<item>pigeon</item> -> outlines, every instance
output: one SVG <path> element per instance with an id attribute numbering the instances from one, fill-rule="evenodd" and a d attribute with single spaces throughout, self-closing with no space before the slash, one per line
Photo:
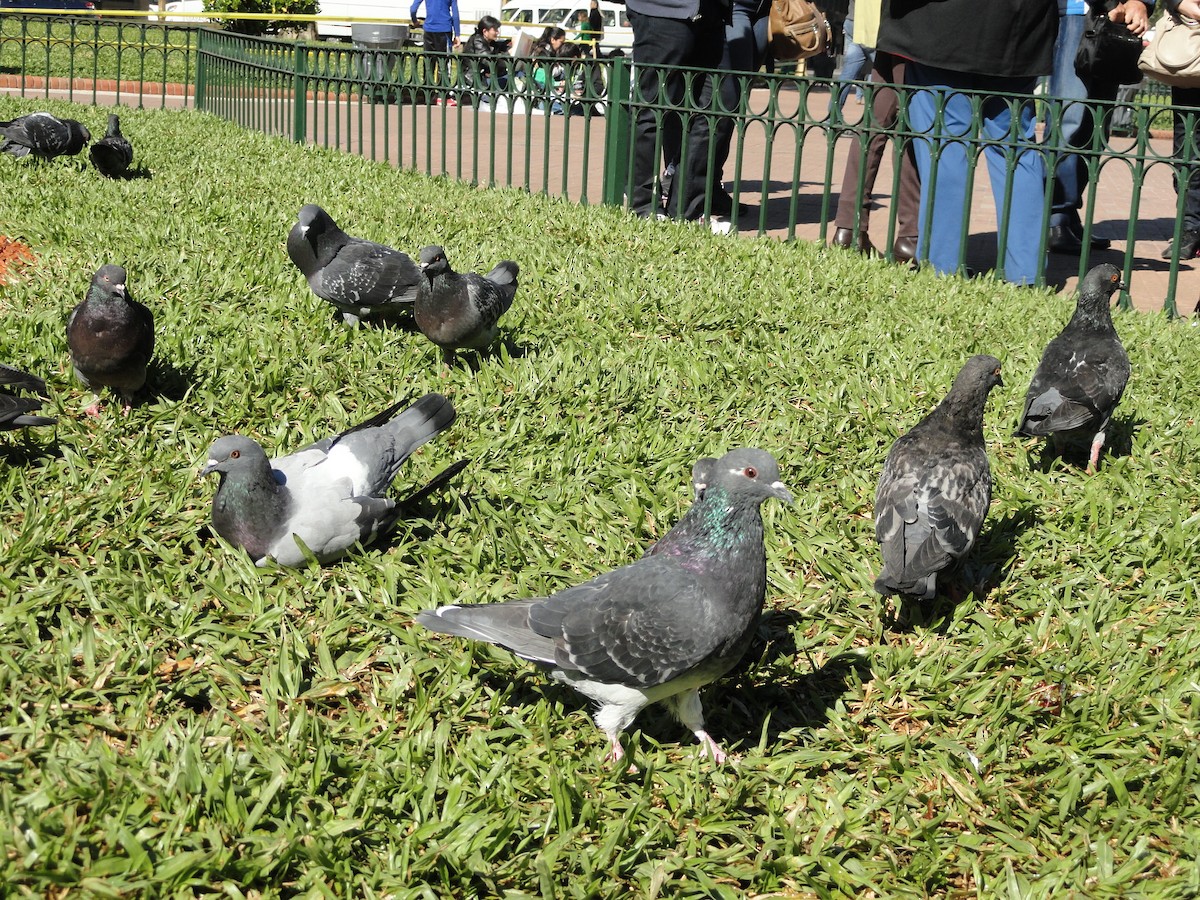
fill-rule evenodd
<path id="1" fill-rule="evenodd" d="M 1112 322 L 1109 304 L 1112 294 L 1123 286 L 1119 270 L 1106 262 L 1091 269 L 1083 279 L 1074 315 L 1061 332 L 1047 345 L 1027 391 L 1023 412 L 1015 434 L 1022 436 L 1050 436 L 1057 446 L 1083 438 L 1091 438 L 1088 472 L 1096 469 L 1113 411 L 1121 398 L 1131 373 L 1130 361 Z"/>
<path id="2" fill-rule="evenodd" d="M 595 721 L 609 740 L 609 760 L 623 758 L 620 734 L 646 705 L 663 700 L 700 741 L 701 754 L 723 763 L 726 753 L 706 731 L 698 689 L 724 675 L 739 661 L 749 644 L 765 599 L 766 569 L 760 504 L 772 497 L 791 502 L 792 496 L 780 480 L 778 462 L 765 451 L 742 447 L 710 463 L 702 493 L 678 524 L 654 546 L 654 552 L 628 565 L 548 597 L 475 605 L 449 605 L 419 613 L 415 621 L 430 630 L 495 644 L 550 670 L 552 677 L 574 688 L 596 704 Z"/>
<path id="3" fill-rule="evenodd" d="M 338 435 L 313 443 L 287 456 L 269 459 L 256 441 L 238 434 L 221 437 L 211 446 L 201 477 L 216 472 L 220 479 L 213 503 L 212 522 L 219 535 L 245 550 L 259 567 L 273 561 L 282 566 L 296 567 L 306 564 L 306 549 L 322 563 L 339 558 L 356 543 L 366 543 L 389 528 L 408 505 L 382 496 L 411 453 L 452 424 L 457 414 L 448 398 L 431 392 L 406 408 L 405 400 Z M 447 480 L 444 472 L 433 481 L 436 485 Z"/>
<path id="4" fill-rule="evenodd" d="M 18 158 L 22 158 L 32 153 L 35 157 L 46 160 L 65 155 L 69 156 L 78 154 L 92 137 L 87 128 L 78 121 L 70 119 L 60 119 L 47 112 L 36 112 L 8 121 L 0 122 L 0 150 Z"/>
<path id="5" fill-rule="evenodd" d="M 51 425 L 55 423 L 56 419 L 28 414 L 41 408 L 41 401 L 35 398 L 21 397 L 9 390 L 0 390 L 0 430 L 14 430 L 21 427 Z M 0 363 L 0 385 L 19 391 L 31 392 L 43 398 L 47 396 L 45 383 L 42 379 L 6 365 Z"/>
<path id="6" fill-rule="evenodd" d="M 131 407 L 133 395 L 145 385 L 148 364 L 152 356 L 155 342 L 153 316 L 150 310 L 130 297 L 126 286 L 127 272 L 120 266 L 108 264 L 101 267 L 93 277 L 85 299 L 73 309 L 67 321 L 67 341 L 75 373 L 84 386 L 94 391 L 106 386 L 115 389 L 123 398 L 125 412 Z M 99 397 L 84 411 L 89 415 L 99 415 Z"/>
<path id="7" fill-rule="evenodd" d="M 408 309 L 416 298 L 420 272 L 415 262 L 406 254 L 383 245 L 347 235 L 320 206 L 310 204 L 302 207 L 287 239 L 287 251 L 292 261 L 304 275 L 312 291 L 340 311 L 345 322 L 356 326 L 363 319 L 382 320 L 393 317 L 401 310 Z"/>
<path id="8" fill-rule="evenodd" d="M 115 114 L 109 114 L 106 135 L 89 148 L 90 158 L 97 169 L 103 175 L 110 178 L 118 178 L 125 174 L 133 158 L 133 147 L 120 131 L 119 117 Z"/>
<path id="9" fill-rule="evenodd" d="M 877 488 L 875 503 L 875 533 L 882 550 L 884 566 L 874 584 L 875 590 L 883 595 L 902 594 L 929 600 L 935 596 L 937 574 L 967 553 L 977 538 L 991 501 L 991 477 L 982 428 L 984 409 L 990 390 L 1002 383 L 998 359 L 980 354 L 967 361 L 944 400 L 910 431 L 898 439 L 888 453 Z"/>
<path id="10" fill-rule="evenodd" d="M 441 246 L 426 246 L 419 254 L 420 268 L 422 276 L 415 303 L 414 314 L 417 325 L 426 337 L 441 348 L 446 364 L 452 364 L 458 348 L 486 349 L 498 334 L 497 321 L 511 306 L 517 288 L 518 264 L 509 260 L 501 261 L 485 276 L 474 273 L 459 274 L 452 270 Z"/>

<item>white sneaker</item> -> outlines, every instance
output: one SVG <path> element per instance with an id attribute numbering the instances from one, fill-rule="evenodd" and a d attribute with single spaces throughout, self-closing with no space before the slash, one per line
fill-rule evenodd
<path id="1" fill-rule="evenodd" d="M 718 235 L 727 235 L 731 233 L 732 228 L 732 224 L 730 220 L 722 216 L 709 216 L 708 223 L 713 234 Z"/>

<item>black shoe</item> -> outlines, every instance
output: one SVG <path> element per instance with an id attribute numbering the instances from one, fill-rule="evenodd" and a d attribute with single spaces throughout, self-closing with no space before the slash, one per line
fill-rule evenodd
<path id="1" fill-rule="evenodd" d="M 1082 240 L 1066 224 L 1065 225 L 1051 226 L 1048 233 L 1047 248 L 1050 252 L 1071 255 L 1080 255 L 1083 249 Z"/>
<path id="2" fill-rule="evenodd" d="M 1200 249 L 1200 230 L 1189 229 L 1182 232 L 1178 239 L 1179 255 L 1180 260 L 1196 258 Z M 1176 243 L 1172 242 L 1161 254 L 1163 259 L 1171 259 Z"/>
<path id="3" fill-rule="evenodd" d="M 895 262 L 904 265 L 915 265 L 918 247 L 917 237 L 896 237 L 893 247 L 893 258 Z"/>
<path id="4" fill-rule="evenodd" d="M 721 190 L 714 193 L 711 202 L 711 215 L 732 218 L 734 206 L 732 196 L 727 192 Z M 738 202 L 737 209 L 739 217 L 744 217 L 750 213 L 750 207 L 746 204 Z"/>
<path id="5" fill-rule="evenodd" d="M 842 228 L 840 227 L 835 230 L 831 242 L 832 246 L 848 249 L 854 249 L 853 230 L 849 228 Z M 859 233 L 858 250 L 865 253 L 871 253 L 873 249 L 867 233 L 864 231 Z"/>

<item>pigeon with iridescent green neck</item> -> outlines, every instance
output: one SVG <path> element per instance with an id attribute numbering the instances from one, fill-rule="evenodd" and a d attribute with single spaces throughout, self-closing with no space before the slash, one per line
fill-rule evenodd
<path id="1" fill-rule="evenodd" d="M 609 740 L 611 760 L 623 758 L 620 734 L 645 706 L 662 700 L 700 741 L 702 754 L 722 763 L 726 754 L 705 730 L 699 690 L 735 667 L 749 645 L 765 599 L 766 569 L 761 503 L 770 498 L 793 499 L 781 481 L 777 461 L 763 450 L 738 448 L 693 470 L 693 486 L 699 496 L 679 523 L 655 545 L 653 552 L 630 564 L 549 597 L 479 605 L 445 606 L 418 614 L 417 622 L 432 630 L 499 645 L 550 670 L 553 678 L 574 688 L 596 704 L 595 720 Z"/>
<path id="2" fill-rule="evenodd" d="M 518 264 L 510 260 L 502 260 L 485 276 L 474 272 L 459 273 L 452 270 L 442 246 L 430 245 L 420 251 L 419 264 L 422 275 L 414 307 L 415 321 L 424 335 L 441 348 L 446 364 L 453 364 L 458 349 L 486 349 L 498 335 L 498 319 L 511 307 L 517 288 Z"/>

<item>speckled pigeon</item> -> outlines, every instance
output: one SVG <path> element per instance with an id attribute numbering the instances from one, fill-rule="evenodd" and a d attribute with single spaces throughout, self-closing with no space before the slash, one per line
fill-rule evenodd
<path id="1" fill-rule="evenodd" d="M 935 597 L 937 574 L 970 550 L 986 517 L 991 499 L 991 475 L 982 428 L 985 404 L 991 388 L 1002 384 L 998 359 L 980 354 L 967 361 L 944 400 L 917 425 L 895 442 L 887 456 L 875 498 L 875 529 L 885 565 L 875 581 L 874 589 L 885 596 L 897 593 L 929 599 Z"/>
<path id="2" fill-rule="evenodd" d="M 220 481 L 213 503 L 212 521 L 217 532 L 229 542 L 246 550 L 258 566 L 266 566 L 271 559 L 283 566 L 302 566 L 307 558 L 300 542 L 322 563 L 337 559 L 357 543 L 365 543 L 389 528 L 407 505 L 383 496 L 405 461 L 416 449 L 452 424 L 457 413 L 448 399 L 432 392 L 403 409 L 406 402 L 397 403 L 374 417 L 338 435 L 311 444 L 289 455 L 268 459 L 259 443 L 240 435 L 223 436 L 213 444 L 200 474 L 218 473 Z M 445 472 L 434 481 L 445 481 Z"/>
<path id="3" fill-rule="evenodd" d="M 13 391 L 0 389 L 0 430 L 14 430 L 21 427 L 50 425 L 55 423 L 56 419 L 28 414 L 41 408 L 41 399 L 19 396 Z M 43 397 L 47 396 L 45 383 L 42 379 L 6 365 L 0 363 L 0 385 L 12 388 L 16 391 L 28 391 Z"/>
<path id="4" fill-rule="evenodd" d="M 103 138 L 91 145 L 89 152 L 91 160 L 98 171 L 103 175 L 110 178 L 118 178 L 125 174 L 133 158 L 133 149 L 130 143 L 121 133 L 118 114 L 109 114 L 107 128 Z"/>
<path id="5" fill-rule="evenodd" d="M 769 497 L 790 501 L 774 457 L 758 449 L 737 449 L 712 462 L 703 492 L 678 524 L 655 547 L 655 552 L 633 563 L 546 598 L 523 599 L 502 603 L 443 607 L 418 614 L 417 622 L 432 630 L 496 644 L 549 669 L 554 678 L 574 688 L 598 705 L 594 718 L 609 740 L 611 760 L 624 756 L 619 735 L 646 705 L 663 700 L 701 742 L 701 753 L 722 762 L 726 754 L 705 730 L 698 689 L 727 673 L 747 650 L 765 599 L 766 569 L 760 506 Z"/>
<path id="6" fill-rule="evenodd" d="M 47 112 L 36 112 L 8 121 L 0 122 L 0 150 L 20 159 L 31 154 L 43 160 L 49 160 L 58 156 L 78 154 L 90 139 L 90 133 L 86 127 L 76 120 L 58 118 Z"/>
<path id="7" fill-rule="evenodd" d="M 518 264 L 509 260 L 501 261 L 485 276 L 474 273 L 457 273 L 451 267 L 441 246 L 428 246 L 421 250 L 419 258 L 422 275 L 414 309 L 415 320 L 423 334 L 442 349 L 444 359 L 449 365 L 454 362 L 456 351 L 461 348 L 482 350 L 490 345 L 498 333 L 497 321 L 511 307 L 517 287 Z"/>
<path id="8" fill-rule="evenodd" d="M 84 301 L 74 308 L 67 321 L 67 341 L 75 374 L 85 386 L 95 392 L 104 387 L 114 388 L 123 398 L 125 412 L 130 408 L 134 394 L 144 386 L 155 343 L 153 316 L 149 309 L 128 296 L 126 270 L 118 265 L 103 265 L 94 275 Z M 98 396 L 85 411 L 88 415 L 98 415 L 100 402 Z"/>
<path id="9" fill-rule="evenodd" d="M 1047 345 L 1028 389 L 1017 435 L 1034 436 L 1050 435 L 1057 446 L 1081 439 L 1091 441 L 1088 471 L 1095 471 L 1113 411 L 1121 398 L 1131 373 L 1130 361 L 1112 322 L 1109 303 L 1112 294 L 1122 286 L 1119 269 L 1106 263 L 1090 269 L 1083 279 L 1074 315 L 1061 332 Z"/>
<path id="10" fill-rule="evenodd" d="M 411 307 L 416 296 L 420 273 L 416 264 L 408 255 L 386 246 L 346 234 L 320 206 L 310 204 L 302 207 L 287 239 L 288 256 L 304 275 L 313 292 L 336 308 L 348 324 L 356 325 L 362 320 L 386 320 Z"/>

